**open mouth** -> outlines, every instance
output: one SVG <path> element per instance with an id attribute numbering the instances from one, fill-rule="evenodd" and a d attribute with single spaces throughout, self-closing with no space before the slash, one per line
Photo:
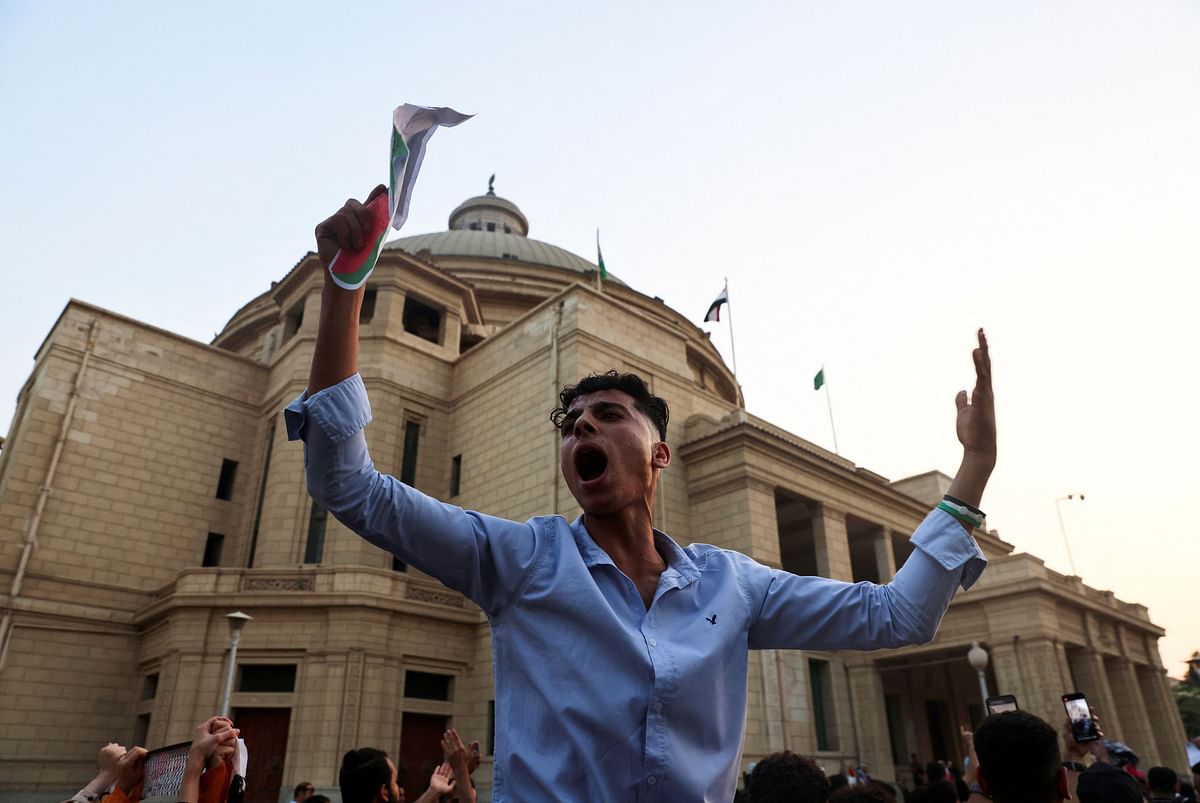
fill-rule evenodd
<path id="1" fill-rule="evenodd" d="M 575 453 L 575 466 L 578 474 L 582 481 L 589 482 L 598 478 L 603 475 L 607 467 L 607 456 L 597 447 L 582 447 Z"/>

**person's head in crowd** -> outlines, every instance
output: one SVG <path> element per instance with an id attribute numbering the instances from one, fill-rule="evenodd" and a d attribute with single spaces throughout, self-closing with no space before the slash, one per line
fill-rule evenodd
<path id="1" fill-rule="evenodd" d="M 1198 762 L 1190 767 L 1193 779 L 1192 782 L 1193 786 L 1200 791 L 1200 762 Z"/>
<path id="2" fill-rule="evenodd" d="M 310 782 L 302 782 L 294 787 L 293 800 L 297 803 L 305 803 L 314 795 L 314 785 Z"/>
<path id="3" fill-rule="evenodd" d="M 933 783 L 937 781 L 945 780 L 947 776 L 945 768 L 942 764 L 936 761 L 927 763 L 925 773 L 927 783 Z"/>
<path id="4" fill-rule="evenodd" d="M 833 792 L 849 785 L 849 777 L 844 773 L 839 772 L 829 776 L 828 781 L 829 789 Z"/>
<path id="5" fill-rule="evenodd" d="M 1177 773 L 1168 767 L 1157 766 L 1149 769 L 1147 773 L 1147 779 L 1150 791 L 1153 797 L 1163 797 L 1172 798 L 1179 789 L 1179 781 Z"/>
<path id="6" fill-rule="evenodd" d="M 896 803 L 896 797 L 886 785 L 878 782 L 869 782 L 852 786 L 846 786 L 833 793 L 830 798 L 830 803 Z"/>
<path id="7" fill-rule="evenodd" d="M 951 781 L 943 780 L 937 780 L 920 788 L 923 792 L 922 800 L 926 803 L 959 803 L 959 795 L 954 785 Z"/>
<path id="8" fill-rule="evenodd" d="M 1097 762 L 1079 775 L 1076 790 L 1076 796 L 1081 803 L 1145 803 L 1137 781 L 1122 769 L 1104 762 Z"/>
<path id="9" fill-rule="evenodd" d="M 326 796 L 318 794 L 314 794 L 308 798 L 307 803 L 331 803 L 331 799 Z"/>
<path id="10" fill-rule="evenodd" d="M 754 803 L 825 803 L 829 797 L 829 785 L 823 770 L 810 759 L 787 751 L 769 755 L 757 763 L 750 775 L 749 792 Z"/>
<path id="11" fill-rule="evenodd" d="M 404 803 L 405 797 L 401 778 L 397 768 L 386 752 L 371 747 L 364 747 L 349 751 L 344 755 L 339 774 L 339 785 L 343 803 Z"/>
<path id="12" fill-rule="evenodd" d="M 977 768 L 978 782 L 984 793 L 998 803 L 1056 803 L 1069 798 L 1066 775 L 1062 763 L 1057 734 L 1051 726 L 1039 718 L 1025 711 L 1008 711 L 986 717 L 974 734 L 974 744 L 979 763 Z"/>
<path id="13" fill-rule="evenodd" d="M 1178 797 L 1179 803 L 1196 803 L 1196 789 L 1193 784 L 1185 782 L 1180 782 Z"/>

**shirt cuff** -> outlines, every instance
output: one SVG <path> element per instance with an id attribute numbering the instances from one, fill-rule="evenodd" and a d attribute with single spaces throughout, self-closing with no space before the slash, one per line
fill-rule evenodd
<path id="1" fill-rule="evenodd" d="M 364 428 L 373 419 L 365 388 L 360 374 L 356 373 L 336 384 L 306 398 L 307 390 L 303 392 L 284 409 L 284 418 L 289 440 L 307 439 L 309 422 L 315 423 L 332 443 L 339 444 Z"/>
<path id="2" fill-rule="evenodd" d="M 961 587 L 965 590 L 970 588 L 980 577 L 987 565 L 987 559 L 974 539 L 954 517 L 939 509 L 933 509 L 911 538 L 913 546 L 920 549 L 947 570 L 961 570 Z"/>

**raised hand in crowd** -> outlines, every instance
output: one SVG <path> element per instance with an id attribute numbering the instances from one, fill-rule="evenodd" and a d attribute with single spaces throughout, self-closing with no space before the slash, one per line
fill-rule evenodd
<path id="1" fill-rule="evenodd" d="M 126 752 L 126 747 L 116 743 L 109 743 L 100 749 L 97 756 L 97 775 L 66 802 L 75 801 L 75 803 L 91 803 L 102 797 L 114 784 L 116 777 L 118 762 Z"/>
<path id="2" fill-rule="evenodd" d="M 428 789 L 413 803 L 436 803 L 444 795 L 453 793 L 456 785 L 452 769 L 448 763 L 441 763 L 434 771 L 430 779 Z"/>
<path id="3" fill-rule="evenodd" d="M 455 798 L 460 803 L 476 803 L 476 794 L 470 779 L 470 753 L 455 729 L 449 729 L 442 736 L 442 749 L 448 763 L 453 771 L 456 783 Z"/>
<path id="4" fill-rule="evenodd" d="M 220 716 L 214 716 L 197 727 L 192 743 L 188 751 L 184 773 L 178 799 L 184 803 L 199 803 L 201 791 L 200 787 L 202 775 L 211 762 L 214 767 L 224 762 L 225 757 L 232 757 L 232 750 L 236 750 L 236 741 L 239 732 L 228 718 Z"/>
<path id="5" fill-rule="evenodd" d="M 140 792 L 144 777 L 144 765 L 148 751 L 143 747 L 133 747 L 126 751 L 117 762 L 114 791 L 120 791 L 127 800 L 135 800 L 140 799 Z"/>

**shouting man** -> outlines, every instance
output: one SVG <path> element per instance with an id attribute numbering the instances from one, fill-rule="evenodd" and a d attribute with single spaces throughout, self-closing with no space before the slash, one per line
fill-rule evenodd
<path id="1" fill-rule="evenodd" d="M 573 522 L 551 515 L 517 523 L 443 504 L 374 469 L 362 430 L 372 417 L 357 366 L 359 310 L 364 292 L 340 290 L 327 273 L 308 389 L 286 409 L 289 437 L 305 439 L 309 493 L 350 529 L 473 600 L 489 617 L 493 640 L 497 732 L 493 800 L 730 801 L 735 791 L 746 710 L 748 649 L 869 650 L 929 642 L 957 588 L 971 585 L 986 563 L 969 532 L 983 520 L 978 507 L 997 455 L 989 353 L 982 329 L 974 355 L 976 382 L 973 394 L 958 393 L 957 433 L 965 454 L 947 497 L 912 534 L 915 550 L 889 584 L 851 584 L 768 568 L 739 553 L 703 544 L 684 546 L 652 527 L 653 503 L 661 472 L 672 462 L 666 435 L 669 408 L 635 374 L 589 376 L 563 390 L 552 419 L 561 431 L 561 472 L 584 514 Z M 316 228 L 319 259 L 327 266 L 339 248 L 354 249 L 363 244 L 370 220 L 363 204 L 352 200 Z"/>

